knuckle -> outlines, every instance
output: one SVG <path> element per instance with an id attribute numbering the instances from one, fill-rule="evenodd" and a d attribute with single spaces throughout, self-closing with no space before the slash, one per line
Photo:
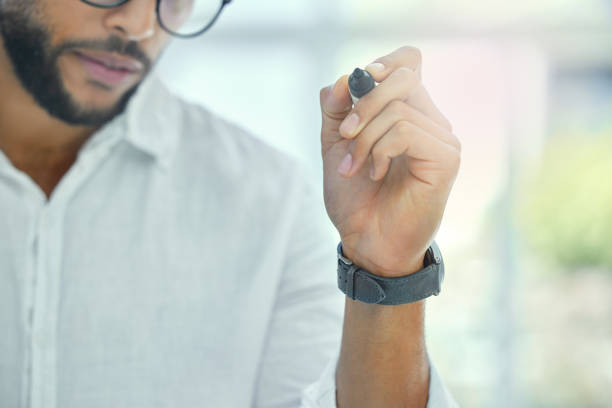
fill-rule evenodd
<path id="1" fill-rule="evenodd" d="M 419 48 L 413 47 L 415 46 L 411 46 L 405 45 L 407 46 L 400 47 L 401 52 L 406 54 L 410 56 L 412 60 L 416 62 L 418 66 L 419 65 L 420 65 L 422 61 L 422 53 Z"/>
<path id="2" fill-rule="evenodd" d="M 447 161 L 449 168 L 452 172 L 452 173 L 456 173 L 459 170 L 461 162 L 461 155 L 458 153 L 454 153 L 450 155 Z"/>
<path id="3" fill-rule="evenodd" d="M 364 157 L 368 147 L 362 135 L 356 139 L 354 145 L 352 149 L 352 154 L 353 158 L 356 163 L 361 163 L 363 157 Z"/>
<path id="4" fill-rule="evenodd" d="M 397 132 L 402 135 L 406 135 L 411 134 L 414 128 L 412 124 L 405 120 L 403 120 L 396 123 L 395 127 Z"/>
<path id="5" fill-rule="evenodd" d="M 413 91 L 420 81 L 417 73 L 408 66 L 399 66 L 395 72 L 395 75 L 397 75 L 402 83 L 402 87 L 405 88 L 405 92 L 410 93 Z"/>
<path id="6" fill-rule="evenodd" d="M 446 137 L 445 138 L 445 139 L 450 146 L 454 147 L 457 152 L 461 153 L 462 146 L 460 141 L 456 135 L 454 133 L 450 132 L 445 132 Z"/>
<path id="7" fill-rule="evenodd" d="M 374 63 L 381 63 L 386 66 L 384 67 L 389 67 L 390 61 L 389 56 L 382 56 L 371 62 Z"/>
<path id="8" fill-rule="evenodd" d="M 398 67 L 396 71 L 397 75 L 401 75 L 401 76 L 406 78 L 407 79 L 412 79 L 417 78 L 417 74 L 416 73 L 411 67 L 405 65 Z"/>
<path id="9" fill-rule="evenodd" d="M 380 144 L 376 144 L 372 149 L 371 153 L 373 161 L 376 162 L 379 160 L 381 155 L 382 149 Z"/>
<path id="10" fill-rule="evenodd" d="M 402 117 L 407 115 L 409 112 L 408 105 L 403 101 L 399 99 L 394 99 L 389 103 L 388 107 L 392 113 Z"/>
<path id="11" fill-rule="evenodd" d="M 355 141 L 354 150 L 354 156 L 357 162 L 361 162 L 362 159 L 366 157 L 368 153 L 377 140 L 378 136 L 370 132 L 363 132 Z"/>

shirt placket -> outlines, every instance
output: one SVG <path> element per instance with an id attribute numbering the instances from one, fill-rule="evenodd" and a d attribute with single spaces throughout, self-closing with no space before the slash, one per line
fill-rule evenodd
<path id="1" fill-rule="evenodd" d="M 31 408 L 57 408 L 58 344 L 59 302 L 61 295 L 62 259 L 66 208 L 70 199 L 79 187 L 107 155 L 118 139 L 118 134 L 114 132 L 101 142 L 79 154 L 78 159 L 61 180 L 49 201 L 44 200 L 39 207 L 32 242 L 32 276 L 25 279 L 25 283 L 31 285 L 24 291 L 27 304 L 26 336 L 29 340 L 29 349 L 26 355 L 25 406 Z"/>
<path id="2" fill-rule="evenodd" d="M 58 279 L 57 272 L 53 267 L 54 259 L 58 258 L 60 254 L 54 253 L 54 239 L 60 239 L 57 229 L 57 215 L 53 213 L 49 204 L 45 203 L 39 212 L 35 241 L 35 276 L 33 280 L 32 324 L 30 340 L 31 362 L 30 407 L 55 407 L 56 371 L 56 343 L 57 311 L 55 287 Z"/>
<path id="3" fill-rule="evenodd" d="M 45 262 L 44 257 L 40 255 L 39 241 L 41 209 L 45 207 L 46 198 L 42 190 L 23 172 L 15 168 L 4 154 L 0 150 L 0 173 L 20 186 L 22 202 L 31 222 L 27 222 L 26 242 L 23 248 L 25 252 L 22 267 L 17 276 L 22 302 L 21 307 L 21 319 L 24 332 L 23 337 L 25 341 L 23 345 L 24 351 L 23 371 L 21 372 L 22 384 L 21 394 L 22 398 L 22 407 L 31 407 L 31 386 L 33 362 L 32 358 L 34 333 L 35 290 L 38 284 L 36 280 L 40 273 L 40 264 Z M 20 244 L 16 242 L 16 248 L 20 248 Z"/>

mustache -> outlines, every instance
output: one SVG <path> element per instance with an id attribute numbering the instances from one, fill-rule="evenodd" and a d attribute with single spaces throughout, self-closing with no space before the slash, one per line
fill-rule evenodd
<path id="1" fill-rule="evenodd" d="M 142 63 L 144 67 L 144 71 L 147 72 L 151 69 L 152 64 L 151 60 L 135 41 L 125 41 L 116 36 L 112 36 L 105 40 L 78 40 L 68 41 L 63 43 L 54 49 L 53 56 L 55 59 L 61 54 L 68 51 L 72 51 L 76 49 L 88 49 L 113 53 L 113 52 L 121 55 L 135 59 Z"/>

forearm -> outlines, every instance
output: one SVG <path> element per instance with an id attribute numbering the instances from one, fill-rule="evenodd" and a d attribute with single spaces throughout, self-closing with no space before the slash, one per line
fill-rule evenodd
<path id="1" fill-rule="evenodd" d="M 424 301 L 395 306 L 368 304 L 346 297 L 345 314 L 341 348 L 336 375 L 337 391 L 337 404 L 339 408 L 410 407 L 426 407 L 429 385 L 429 367 L 424 338 Z"/>
<path id="2" fill-rule="evenodd" d="M 369 304 L 346 297 L 342 340 L 336 375 L 337 391 L 337 404 L 339 408 L 370 408 L 387 407 L 400 408 L 425 407 L 427 403 L 429 384 L 429 365 L 424 337 L 424 313 L 425 301 L 396 305 L 385 305 Z M 357 259 L 357 263 L 376 274 L 385 275 L 389 272 L 380 269 L 366 259 L 358 259 L 358 254 L 344 253 L 348 256 Z M 407 266 L 407 271 L 417 271 L 423 266 L 423 255 Z"/>
<path id="3" fill-rule="evenodd" d="M 421 81 L 421 52 L 413 47 L 403 47 L 376 60 L 369 73 L 380 84 L 353 105 L 347 77 L 342 77 L 334 85 L 321 90 L 320 99 L 323 120 L 321 136 L 324 170 L 324 197 L 327 211 L 341 238 L 344 257 L 373 274 L 392 278 L 404 276 L 422 269 L 427 244 L 432 241 L 439 226 L 452 185 L 459 169 L 461 145 L 450 124 L 433 103 Z M 429 367 L 423 332 L 424 302 L 392 305 L 369 304 L 346 298 L 342 344 L 336 372 L 337 405 L 341 408 L 426 407 L 429 394 Z M 419 295 L 426 296 L 438 292 L 441 274 L 428 291 Z M 368 177 L 368 167 L 374 172 Z M 352 294 L 354 288 L 347 280 Z"/>

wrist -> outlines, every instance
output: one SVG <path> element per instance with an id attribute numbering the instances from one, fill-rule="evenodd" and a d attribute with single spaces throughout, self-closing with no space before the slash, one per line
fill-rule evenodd
<path id="1" fill-rule="evenodd" d="M 421 254 L 411 258 L 404 262 L 398 267 L 393 269 L 385 267 L 362 256 L 354 251 L 349 247 L 345 247 L 343 242 L 342 247 L 343 256 L 351 260 L 353 263 L 361 268 L 366 270 L 375 275 L 383 277 L 397 277 L 410 275 L 417 272 L 423 268 L 426 254 L 426 250 Z"/>

